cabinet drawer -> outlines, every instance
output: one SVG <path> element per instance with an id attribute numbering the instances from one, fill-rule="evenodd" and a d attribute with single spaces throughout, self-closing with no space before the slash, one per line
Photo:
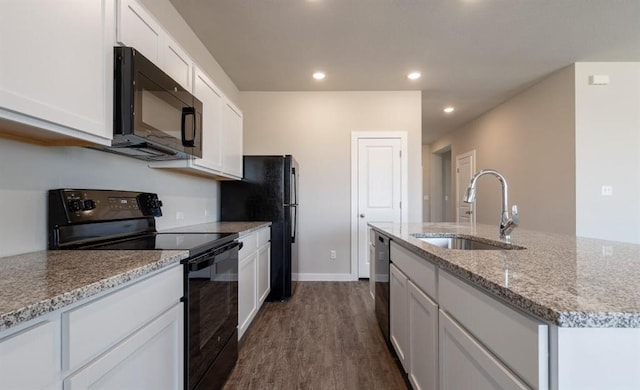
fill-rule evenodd
<path id="1" fill-rule="evenodd" d="M 436 275 L 436 265 L 424 259 L 391 241 L 390 248 L 390 260 L 418 287 L 430 297 L 437 302 L 437 290 L 436 283 L 437 279 Z"/>
<path id="2" fill-rule="evenodd" d="M 266 244 L 270 241 L 271 230 L 270 227 L 268 227 L 262 229 L 258 231 L 258 246 L 261 247 Z"/>
<path id="3" fill-rule="evenodd" d="M 239 240 L 243 245 L 239 252 L 239 259 L 242 260 L 247 256 L 253 253 L 257 250 L 258 246 L 258 236 L 257 232 L 253 232 L 249 234 L 241 237 L 240 236 Z"/>
<path id="4" fill-rule="evenodd" d="M 73 369 L 93 358 L 150 321 L 155 317 L 177 303 L 183 294 L 183 266 L 177 266 L 101 298 L 97 299 L 62 315 L 63 324 L 63 370 Z"/>
<path id="5" fill-rule="evenodd" d="M 439 289 L 438 296 L 441 309 L 448 313 L 489 350 L 525 381 L 529 386 L 539 389 L 547 389 L 549 384 L 548 375 L 548 325 L 525 315 L 509 307 L 476 288 L 446 272 L 440 272 L 438 285 Z"/>

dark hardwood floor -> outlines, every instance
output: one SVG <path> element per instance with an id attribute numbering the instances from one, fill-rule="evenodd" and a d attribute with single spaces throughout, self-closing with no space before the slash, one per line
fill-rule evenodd
<path id="1" fill-rule="evenodd" d="M 266 302 L 262 309 L 241 341 L 238 363 L 223 389 L 320 389 L 324 390 L 361 389 L 399 390 L 407 388 L 402 375 L 392 355 L 388 350 L 375 318 L 373 301 L 368 291 L 368 281 L 353 282 L 298 282 L 294 296 L 287 302 Z"/>

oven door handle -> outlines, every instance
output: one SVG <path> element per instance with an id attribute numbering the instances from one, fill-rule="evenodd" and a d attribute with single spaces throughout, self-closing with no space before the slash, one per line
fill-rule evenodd
<path id="1" fill-rule="evenodd" d="M 189 271 L 198 271 L 205 268 L 209 267 L 217 262 L 216 258 L 218 258 L 220 254 L 222 254 L 237 247 L 239 251 L 243 247 L 243 243 L 235 241 L 220 248 L 217 248 L 187 263 Z"/>

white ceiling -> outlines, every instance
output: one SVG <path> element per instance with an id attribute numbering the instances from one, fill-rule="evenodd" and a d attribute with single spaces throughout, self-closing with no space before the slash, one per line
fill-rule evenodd
<path id="1" fill-rule="evenodd" d="M 422 90 L 423 142 L 428 143 L 485 112 L 553 71 L 578 61 L 640 61 L 640 0 L 170 0 L 241 91 L 396 90 Z M 317 70 L 324 70 L 328 77 L 320 83 L 312 79 L 311 74 Z M 405 77 L 412 70 L 422 71 L 422 79 L 412 82 Z M 448 116 L 441 111 L 447 105 L 456 106 L 456 112 Z"/>

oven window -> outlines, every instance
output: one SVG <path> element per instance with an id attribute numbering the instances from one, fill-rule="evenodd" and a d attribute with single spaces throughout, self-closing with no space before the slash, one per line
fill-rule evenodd
<path id="1" fill-rule="evenodd" d="M 207 370 L 214 358 L 218 355 L 237 328 L 237 253 L 235 257 L 230 256 L 229 260 L 216 263 L 209 267 L 198 271 L 192 271 L 188 273 L 189 339 L 189 375 L 190 389 L 198 381 Z"/>

